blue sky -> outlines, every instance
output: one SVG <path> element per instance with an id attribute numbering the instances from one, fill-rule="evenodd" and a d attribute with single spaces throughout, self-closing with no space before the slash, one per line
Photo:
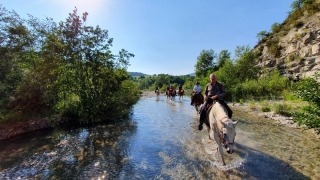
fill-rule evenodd
<path id="1" fill-rule="evenodd" d="M 233 54 L 237 46 L 248 45 L 252 48 L 256 45 L 257 41 L 256 35 L 263 30 L 270 31 L 272 24 L 277 23 L 282 23 L 286 18 L 291 9 L 290 5 L 295 0 L 229 0 L 223 1 L 219 0 L 0 0 L 0 2 L 7 10 L 14 10 L 22 17 L 27 19 L 27 13 L 41 19 L 47 17 L 51 17 L 57 22 L 65 20 L 76 6 L 79 14 L 89 12 L 88 25 L 98 26 L 109 31 L 109 36 L 114 38 L 112 50 L 115 55 L 119 50 L 123 48 L 136 55 L 130 61 L 129 72 L 140 72 L 151 75 L 156 74 L 185 75 L 194 72 L 194 68 L 201 51 L 212 49 L 218 54 L 222 50 L 227 50 Z"/>

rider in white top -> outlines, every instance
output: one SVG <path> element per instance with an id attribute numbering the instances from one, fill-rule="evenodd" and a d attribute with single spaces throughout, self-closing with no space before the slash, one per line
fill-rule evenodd
<path id="1" fill-rule="evenodd" d="M 194 101 L 194 97 L 196 94 L 200 94 L 202 97 L 203 99 L 202 93 L 201 95 L 202 89 L 202 87 L 201 87 L 199 82 L 197 80 L 195 87 L 194 85 L 193 92 L 191 98 L 191 105 L 193 105 Z"/>
<path id="2" fill-rule="evenodd" d="M 197 82 L 193 89 L 196 94 L 198 94 L 202 92 L 202 88 L 199 84 L 199 82 Z"/>

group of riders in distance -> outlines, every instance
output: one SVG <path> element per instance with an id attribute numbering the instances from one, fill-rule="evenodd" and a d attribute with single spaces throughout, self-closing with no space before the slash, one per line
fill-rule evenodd
<path id="1" fill-rule="evenodd" d="M 191 99 L 191 105 L 194 106 L 198 114 L 200 114 L 198 129 L 200 132 L 203 128 L 203 124 L 205 124 L 208 130 L 209 136 L 210 139 L 215 140 L 218 146 L 218 150 L 220 154 L 222 159 L 223 165 L 225 165 L 223 154 L 222 147 L 226 148 L 226 149 L 229 154 L 233 153 L 234 140 L 236 134 L 235 129 L 235 125 L 238 123 L 231 120 L 232 115 L 232 111 L 227 104 L 223 99 L 226 93 L 224 86 L 216 80 L 216 74 L 210 74 L 210 82 L 206 86 L 204 92 L 204 97 L 202 94 L 202 88 L 198 80 L 193 88 Z M 167 99 L 173 100 L 173 99 L 177 94 L 176 89 L 172 86 L 167 86 L 166 93 Z M 184 91 L 182 88 L 182 85 L 179 85 L 178 93 L 179 97 L 183 99 Z M 158 86 L 154 92 L 158 95 L 160 94 Z"/>
<path id="2" fill-rule="evenodd" d="M 184 94 L 184 90 L 182 89 L 182 85 L 179 85 L 178 92 L 176 90 L 173 85 L 169 86 L 169 84 L 166 89 L 166 93 L 165 91 L 167 98 L 167 99 L 174 100 L 174 97 L 178 95 L 179 97 L 179 99 L 183 99 Z M 160 94 L 160 92 L 158 87 L 156 87 L 155 92 L 157 95 L 158 97 Z"/>

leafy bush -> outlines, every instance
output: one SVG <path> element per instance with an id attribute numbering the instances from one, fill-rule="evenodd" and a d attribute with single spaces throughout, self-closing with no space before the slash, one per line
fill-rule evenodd
<path id="1" fill-rule="evenodd" d="M 293 115 L 295 118 L 294 120 L 300 125 L 302 124 L 307 126 L 309 128 L 315 128 L 316 131 L 319 135 L 320 131 L 320 108 L 316 106 L 313 105 L 302 108 L 300 111 L 296 112 L 294 112 Z"/>
<path id="2" fill-rule="evenodd" d="M 291 112 L 293 108 L 291 108 L 293 107 L 285 103 L 279 103 L 281 104 L 276 104 L 274 107 L 274 112 L 281 115 L 287 116 L 291 116 L 292 114 L 292 112 Z"/>
<path id="3" fill-rule="evenodd" d="M 276 33 L 280 31 L 281 29 L 281 24 L 277 23 L 274 23 L 271 28 L 273 33 Z"/>
<path id="4" fill-rule="evenodd" d="M 262 106 L 261 109 L 262 112 L 270 112 L 271 110 L 272 109 L 268 106 Z"/>
<path id="5" fill-rule="evenodd" d="M 249 96 L 261 97 L 262 96 L 268 96 L 271 94 L 280 94 L 287 88 L 288 82 L 287 78 L 281 76 L 278 70 L 275 70 L 256 80 L 247 80 L 242 83 L 239 83 L 233 86 L 236 86 L 231 89 L 231 90 L 233 94 L 234 95 L 239 98 L 244 98 L 248 99 Z"/>
<path id="6" fill-rule="evenodd" d="M 316 79 L 320 77 L 320 74 L 315 74 L 314 78 L 306 78 L 301 80 L 296 86 L 294 92 L 298 97 L 304 100 L 309 102 L 309 105 L 303 108 L 302 109 L 301 111 L 294 113 L 294 116 L 297 122 L 301 124 L 305 124 L 306 126 L 310 128 L 315 128 L 320 134 L 320 84 Z"/>
<path id="7" fill-rule="evenodd" d="M 256 110 L 257 106 L 255 102 L 251 100 L 252 101 L 249 101 L 248 105 L 250 109 L 255 110 Z"/>
<path id="8" fill-rule="evenodd" d="M 298 97 L 294 95 L 294 93 L 288 90 L 284 90 L 282 94 L 285 101 L 286 99 L 286 101 L 291 100 L 291 101 L 300 100 L 297 98 Z"/>
<path id="9" fill-rule="evenodd" d="M 268 48 L 268 52 L 274 56 L 275 57 L 279 57 L 280 55 L 280 53 L 281 47 L 278 45 L 279 41 L 278 39 L 272 39 L 268 41 L 267 42 L 266 44 Z"/>

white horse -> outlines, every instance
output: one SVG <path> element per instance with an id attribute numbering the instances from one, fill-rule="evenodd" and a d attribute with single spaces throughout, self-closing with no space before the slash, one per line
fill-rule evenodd
<path id="1" fill-rule="evenodd" d="M 218 149 L 221 156 L 223 165 L 225 165 L 222 146 L 226 148 L 228 154 L 232 154 L 234 152 L 233 147 L 234 149 L 234 142 L 236 134 L 235 127 L 237 123 L 237 121 L 233 122 L 228 116 L 228 115 L 227 111 L 223 105 L 221 105 L 218 101 L 213 104 L 213 105 L 208 114 L 208 120 L 206 123 L 209 135 L 209 139 L 213 140 L 213 137 L 218 146 Z"/>

